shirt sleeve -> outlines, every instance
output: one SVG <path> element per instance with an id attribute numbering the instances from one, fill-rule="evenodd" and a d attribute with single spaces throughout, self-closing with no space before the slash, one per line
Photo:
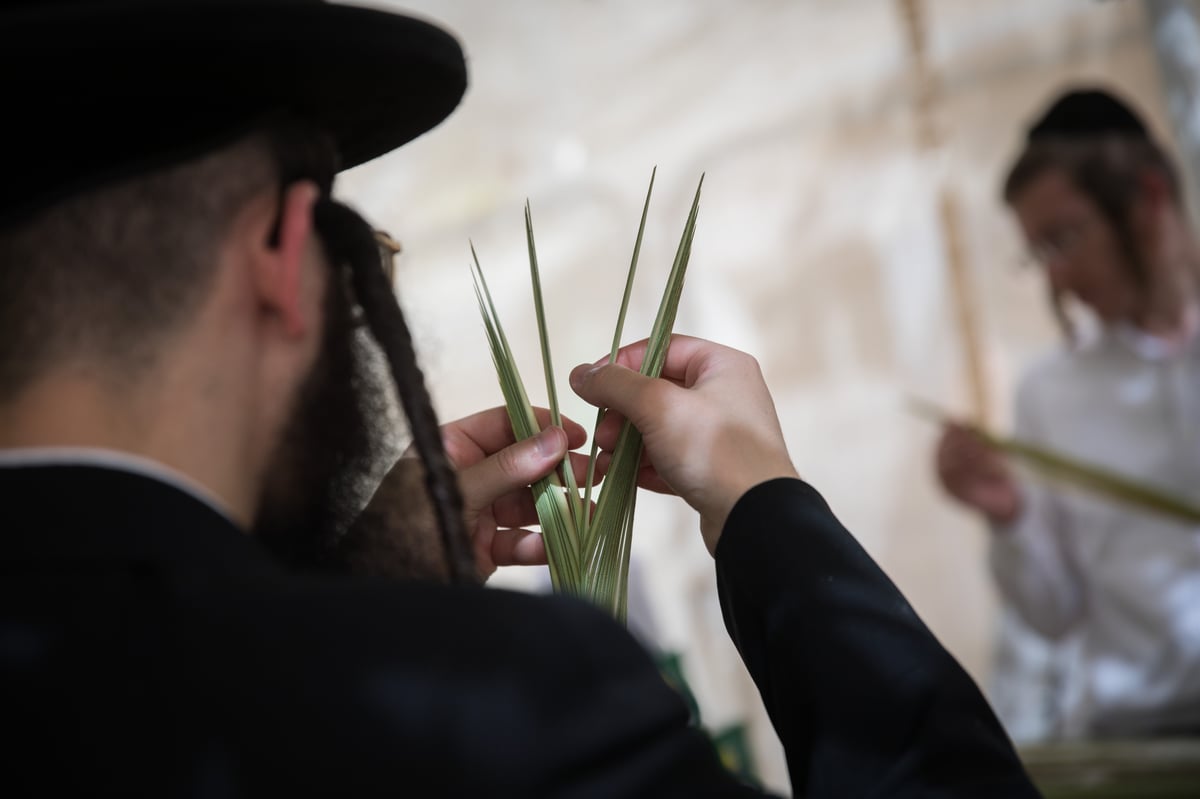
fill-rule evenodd
<path id="1" fill-rule="evenodd" d="M 760 691 L 769 714 L 785 748 L 794 792 L 796 796 L 981 797 L 1037 797 L 1011 744 L 976 685 L 923 624 L 904 597 L 836 518 L 815 489 L 798 480 L 779 478 L 747 491 L 731 513 L 716 551 L 717 579 L 726 625 Z"/>
<path id="2" fill-rule="evenodd" d="M 1059 639 L 1073 630 L 1083 616 L 1084 604 L 1083 580 L 1069 547 L 1069 518 L 1055 492 L 1039 480 L 1021 479 L 1022 510 L 1017 520 L 1006 526 L 993 525 L 989 556 L 990 568 L 1002 595 L 1029 626 L 1051 639 Z M 1016 438 L 1035 444 L 1047 440 L 1042 427 L 1032 383 L 1026 380 L 1018 394 L 1016 408 Z"/>

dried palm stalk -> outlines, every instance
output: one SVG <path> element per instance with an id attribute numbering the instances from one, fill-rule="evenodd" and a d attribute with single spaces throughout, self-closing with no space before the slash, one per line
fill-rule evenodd
<path id="1" fill-rule="evenodd" d="M 1079 488 L 1109 500 L 1140 508 L 1189 524 L 1200 524 L 1200 508 L 1187 499 L 1104 468 L 1074 459 L 1057 452 L 1016 439 L 1000 436 L 978 426 L 957 422 L 961 426 L 971 431 L 992 447 L 1024 462 L 1045 479 Z M 952 422 L 952 418 L 945 412 L 928 401 L 910 398 L 909 407 L 915 414 L 944 425 Z"/>

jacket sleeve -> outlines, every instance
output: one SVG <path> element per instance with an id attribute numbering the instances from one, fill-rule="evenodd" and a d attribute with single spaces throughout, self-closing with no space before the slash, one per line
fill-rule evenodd
<path id="1" fill-rule="evenodd" d="M 795 795 L 818 797 L 1037 797 L 1011 744 L 976 685 L 923 624 L 903 596 L 834 516 L 817 491 L 799 480 L 779 478 L 747 491 L 731 513 L 716 551 L 717 579 L 726 625 L 760 691 L 769 714 L 785 748 Z"/>
<path id="2" fill-rule="evenodd" d="M 1003 597 L 1032 628 L 1052 639 L 1061 638 L 1075 627 L 1084 614 L 1083 580 L 1068 543 L 1070 519 L 1056 492 L 1039 481 L 1026 479 L 1021 482 L 1022 512 L 1016 521 L 1006 526 L 992 526 L 989 560 L 991 571 Z M 1030 383 L 1026 382 L 1018 394 L 1016 406 L 1016 438 L 1034 443 L 1047 440 L 1039 422 L 1035 399 Z"/>

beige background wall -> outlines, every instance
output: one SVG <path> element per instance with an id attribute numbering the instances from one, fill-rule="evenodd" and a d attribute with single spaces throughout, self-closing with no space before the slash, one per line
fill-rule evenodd
<path id="1" fill-rule="evenodd" d="M 535 398 L 539 370 L 522 234 L 522 203 L 532 201 L 561 387 L 571 365 L 601 356 L 607 348 L 647 179 L 654 164 L 660 170 L 627 338 L 647 332 L 697 178 L 708 173 L 691 268 L 677 329 L 742 348 L 757 355 L 773 388 L 794 460 L 972 674 L 986 681 L 994 603 L 983 560 L 985 539 L 978 523 L 942 500 L 928 468 L 934 430 L 903 413 L 902 397 L 913 392 L 965 411 L 967 396 L 936 207 L 937 181 L 943 174 L 962 199 L 972 291 L 980 309 L 995 423 L 1007 424 L 1009 396 L 1022 363 L 1056 339 L 1035 272 L 1021 268 L 1019 241 L 997 200 L 997 183 L 1031 113 L 1068 80 L 1104 80 L 1136 98 L 1164 131 L 1161 94 L 1140 3 L 1085 0 L 937 0 L 928 4 L 930 54 L 946 88 L 941 118 L 950 146 L 945 157 L 924 156 L 915 149 L 907 50 L 896 5 L 885 0 L 611 0 L 607 2 L 426 0 L 393 4 L 441 21 L 459 35 L 471 62 L 472 84 L 461 108 L 440 129 L 400 151 L 345 175 L 340 192 L 404 243 L 397 280 L 441 414 L 448 419 L 501 402 L 470 286 L 467 239 L 474 239 Z M 636 542 L 638 587 L 652 598 L 653 618 L 643 619 L 660 645 L 680 650 L 709 724 L 748 719 L 767 782 L 785 790 L 786 772 L 753 690 L 720 626 L 711 570 L 691 513 L 677 501 L 648 497 L 640 503 Z M 536 587 L 536 574 L 501 574 L 497 584 Z M 591 410 L 568 401 L 567 412 L 590 425 Z"/>

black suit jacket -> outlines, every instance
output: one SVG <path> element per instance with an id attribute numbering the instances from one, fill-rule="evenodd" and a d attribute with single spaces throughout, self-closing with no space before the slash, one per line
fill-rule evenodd
<path id="1" fill-rule="evenodd" d="M 704 736 L 688 725 L 688 710 L 625 630 L 581 602 L 504 592 L 288 573 L 222 516 L 185 492 L 149 478 L 115 470 L 55 466 L 0 469 L 0 498 L 5 512 L 0 651 L 5 739 L 0 792 L 79 795 L 224 796 L 740 796 L 754 793 L 723 772 Z M 797 796 L 1035 796 L 1007 740 L 978 691 L 810 488 L 797 481 L 773 481 L 751 491 L 735 509 L 716 555 L 727 623 L 785 743 Z"/>

